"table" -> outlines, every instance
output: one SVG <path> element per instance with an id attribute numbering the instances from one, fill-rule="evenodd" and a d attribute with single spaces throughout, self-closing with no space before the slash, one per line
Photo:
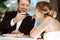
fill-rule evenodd
<path id="1" fill-rule="evenodd" d="M 18 37 L 20 38 L 16 37 L 8 37 L 0 36 L 0 40 L 38 40 L 33 38 L 27 37 Z"/>

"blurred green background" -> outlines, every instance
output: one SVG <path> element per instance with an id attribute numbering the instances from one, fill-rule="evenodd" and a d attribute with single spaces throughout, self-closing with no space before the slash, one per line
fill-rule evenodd
<path id="1" fill-rule="evenodd" d="M 4 14 L 8 8 L 4 3 L 4 2 L 8 0 L 0 0 L 0 21 L 1 21 L 4 15 Z"/>

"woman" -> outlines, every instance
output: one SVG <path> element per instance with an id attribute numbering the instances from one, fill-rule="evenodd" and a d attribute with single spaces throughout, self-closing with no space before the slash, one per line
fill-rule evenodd
<path id="1" fill-rule="evenodd" d="M 34 14 L 35 12 L 33 19 L 35 16 L 35 18 L 40 20 L 41 22 L 39 26 L 38 24 L 38 27 L 32 29 L 30 33 L 30 37 L 35 38 L 37 38 L 43 31 L 47 31 L 46 32 L 44 35 L 44 40 L 60 40 L 60 23 L 55 19 L 57 14 L 55 10 L 54 9 L 54 8 L 51 4 L 47 2 L 41 1 L 42 2 L 38 2 L 36 6 L 35 10 Z"/>

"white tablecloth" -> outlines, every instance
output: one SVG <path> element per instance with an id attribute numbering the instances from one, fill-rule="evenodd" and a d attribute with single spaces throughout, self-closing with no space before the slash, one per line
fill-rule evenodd
<path id="1" fill-rule="evenodd" d="M 6 37 L 0 36 L 0 40 L 35 40 L 37 39 L 26 37 L 20 37 L 22 38 L 18 37 L 20 38 L 16 37 Z"/>

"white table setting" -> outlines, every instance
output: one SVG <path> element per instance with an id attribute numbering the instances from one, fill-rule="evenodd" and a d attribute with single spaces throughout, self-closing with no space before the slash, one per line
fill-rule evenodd
<path id="1" fill-rule="evenodd" d="M 0 40 L 37 40 L 33 38 L 28 37 L 30 36 L 29 35 L 17 34 L 3 34 L 1 35 L 0 36 Z"/>
<path id="2" fill-rule="evenodd" d="M 19 27 L 17 25 L 16 30 L 12 31 L 15 32 L 12 34 L 4 34 L 0 35 L 0 40 L 37 40 L 34 38 L 30 38 L 29 35 L 24 35 L 23 33 L 21 34 L 14 34 L 16 32 L 20 32 L 18 31 Z"/>

